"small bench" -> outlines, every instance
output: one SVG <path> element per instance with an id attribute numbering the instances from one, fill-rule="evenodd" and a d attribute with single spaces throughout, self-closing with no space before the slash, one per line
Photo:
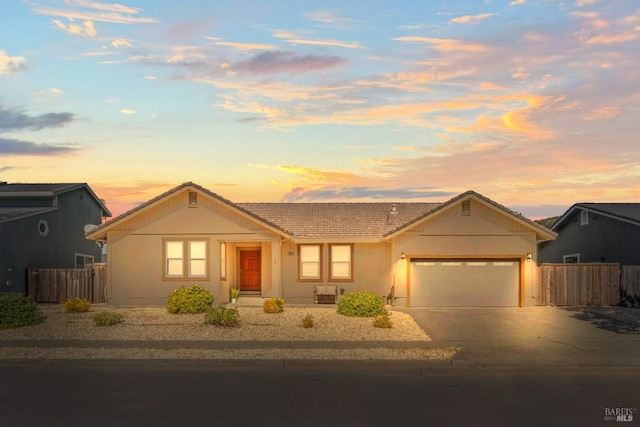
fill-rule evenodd
<path id="1" fill-rule="evenodd" d="M 314 285 L 314 304 L 336 304 L 337 300 L 337 292 L 338 290 L 336 285 Z"/>

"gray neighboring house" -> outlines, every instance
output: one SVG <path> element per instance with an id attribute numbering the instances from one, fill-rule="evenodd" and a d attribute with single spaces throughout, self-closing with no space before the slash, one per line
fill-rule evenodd
<path id="1" fill-rule="evenodd" d="M 552 241 L 543 242 L 538 246 L 539 263 L 618 263 L 622 265 L 640 265 L 640 203 L 578 203 L 569 208 L 551 227 L 554 232 L 558 233 L 558 237 Z"/>
<path id="2" fill-rule="evenodd" d="M 111 213 L 86 183 L 63 183 L 29 184 L 0 182 L 0 293 L 26 293 L 26 270 L 30 268 L 89 268 L 96 262 L 101 262 L 102 250 L 100 246 L 85 237 L 85 227 L 89 225 L 100 225 L 104 217 L 111 217 Z"/>

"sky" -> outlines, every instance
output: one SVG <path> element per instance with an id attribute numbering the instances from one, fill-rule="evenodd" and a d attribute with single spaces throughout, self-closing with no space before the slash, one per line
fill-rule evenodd
<path id="1" fill-rule="evenodd" d="M 532 219 L 561 215 L 572 204 L 582 202 L 640 202 L 640 0 L 331 1 L 183 0 L 126 0 L 121 4 L 89 0 L 3 0 L 0 15 L 0 180 L 10 182 L 87 182 L 115 216 L 189 180 L 235 202 L 305 202 L 412 201 L 443 202 L 470 189 Z"/>

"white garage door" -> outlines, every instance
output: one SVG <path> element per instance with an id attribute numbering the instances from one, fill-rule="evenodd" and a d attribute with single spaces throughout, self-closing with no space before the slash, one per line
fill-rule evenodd
<path id="1" fill-rule="evenodd" d="M 519 306 L 519 288 L 520 260 L 490 259 L 461 259 L 457 260 L 445 259 L 412 259 L 410 267 L 410 306 L 416 306 L 445 307 L 449 306 L 472 307 L 484 306 L 488 307 L 509 306 Z"/>

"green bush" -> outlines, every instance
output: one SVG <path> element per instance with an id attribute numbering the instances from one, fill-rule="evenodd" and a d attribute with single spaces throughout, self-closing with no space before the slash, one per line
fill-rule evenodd
<path id="1" fill-rule="evenodd" d="M 263 303 L 263 311 L 266 313 L 279 313 L 284 310 L 285 300 L 278 298 L 266 298 Z"/>
<path id="2" fill-rule="evenodd" d="M 347 293 L 341 298 L 337 309 L 338 313 L 348 316 L 363 317 L 374 317 L 383 314 L 387 314 L 380 296 L 371 292 L 360 291 Z"/>
<path id="3" fill-rule="evenodd" d="M 311 314 L 306 314 L 304 318 L 302 320 L 302 327 L 305 328 L 313 328 L 314 324 L 313 315 Z"/>
<path id="4" fill-rule="evenodd" d="M 39 310 L 35 302 L 28 298 L 18 294 L 7 294 L 0 297 L 0 330 L 14 328 L 42 323 L 46 317 Z"/>
<path id="5" fill-rule="evenodd" d="M 197 284 L 195 284 L 190 287 L 186 288 L 183 286 L 173 291 L 167 300 L 166 307 L 169 313 L 176 314 L 190 314 L 203 313 L 212 306 L 214 299 L 213 295 L 207 290 L 201 287 Z"/>
<path id="6" fill-rule="evenodd" d="M 375 317 L 373 323 L 374 327 L 381 328 L 391 328 L 393 327 L 393 323 L 390 318 L 388 314 L 380 314 Z"/>
<path id="7" fill-rule="evenodd" d="M 64 302 L 63 308 L 66 313 L 78 313 L 85 312 L 89 311 L 91 304 L 89 300 L 82 298 L 71 298 Z"/>
<path id="8" fill-rule="evenodd" d="M 98 326 L 109 326 L 121 323 L 124 321 L 123 317 L 120 313 L 105 311 L 94 314 L 93 319 L 94 323 Z"/>
<path id="9" fill-rule="evenodd" d="M 204 313 L 204 323 L 207 325 L 212 325 L 230 327 L 234 327 L 239 325 L 239 313 L 237 309 L 233 308 L 228 308 L 222 305 L 218 305 L 220 306 L 211 307 L 207 309 Z"/>

